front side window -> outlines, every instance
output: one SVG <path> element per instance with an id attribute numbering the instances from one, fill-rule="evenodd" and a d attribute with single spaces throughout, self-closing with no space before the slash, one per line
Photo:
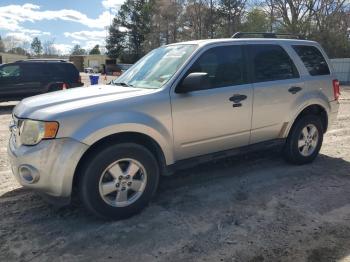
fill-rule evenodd
<path id="1" fill-rule="evenodd" d="M 312 46 L 311 46 L 294 45 L 293 48 L 299 56 L 307 69 L 310 75 L 314 76 L 321 75 L 329 75 L 330 71 L 326 61 L 322 54 L 316 47 Z"/>
<path id="2" fill-rule="evenodd" d="M 293 62 L 285 50 L 281 46 L 277 45 L 249 45 L 249 52 L 251 55 L 253 67 L 254 74 L 254 78 L 255 82 L 259 82 L 281 80 L 295 78 L 299 77 L 297 70 Z"/>
<path id="3" fill-rule="evenodd" d="M 207 79 L 208 83 L 202 89 L 208 89 L 229 86 L 237 85 L 246 83 L 246 76 L 245 63 L 242 48 L 243 46 L 235 45 L 233 46 L 226 46 L 214 47 L 204 52 L 196 61 L 191 67 L 187 73 L 202 72 L 207 73 Z"/>
<path id="4" fill-rule="evenodd" d="M 155 49 L 140 60 L 131 68 L 116 80 L 111 83 L 115 85 L 124 85 L 142 88 L 161 88 L 176 72 L 193 52 L 197 47 L 197 45 L 187 44 L 179 44 L 175 45 L 166 46 Z"/>
<path id="5" fill-rule="evenodd" d="M 20 75 L 20 67 L 17 65 L 10 65 L 6 66 L 0 67 L 0 77 L 3 78 L 8 78 L 19 77 Z"/>

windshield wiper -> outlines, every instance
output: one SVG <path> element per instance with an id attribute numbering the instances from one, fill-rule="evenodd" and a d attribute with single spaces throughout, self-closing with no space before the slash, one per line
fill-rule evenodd
<path id="1" fill-rule="evenodd" d="M 133 87 L 133 85 L 123 82 L 113 82 L 113 85 L 118 85 L 128 87 Z"/>

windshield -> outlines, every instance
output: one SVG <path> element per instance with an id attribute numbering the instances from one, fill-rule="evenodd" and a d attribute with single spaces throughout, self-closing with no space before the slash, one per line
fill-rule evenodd
<path id="1" fill-rule="evenodd" d="M 117 79 L 112 82 L 111 84 L 137 87 L 142 88 L 159 88 L 163 86 L 175 73 L 192 53 L 196 49 L 197 45 L 183 44 L 166 46 L 155 49 L 149 53 L 136 63 L 136 64 Z"/>

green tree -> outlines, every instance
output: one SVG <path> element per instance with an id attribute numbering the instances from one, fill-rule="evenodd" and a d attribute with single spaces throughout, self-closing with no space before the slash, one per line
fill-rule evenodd
<path id="1" fill-rule="evenodd" d="M 0 52 L 5 52 L 5 46 L 3 41 L 0 35 Z"/>
<path id="2" fill-rule="evenodd" d="M 152 9 L 154 5 L 154 1 L 136 0 L 128 0 L 122 5 L 118 15 L 120 18 L 121 26 L 126 28 L 129 41 L 128 50 L 134 57 L 135 61 L 144 55 L 143 44 L 147 36 L 151 30 L 151 19 L 153 14 Z"/>
<path id="3" fill-rule="evenodd" d="M 92 55 L 100 55 L 101 53 L 99 47 L 99 45 L 95 45 L 90 51 L 89 54 Z"/>
<path id="4" fill-rule="evenodd" d="M 11 49 L 7 52 L 14 54 L 24 55 L 28 55 L 28 52 L 24 49 L 21 47 L 15 47 Z"/>
<path id="5" fill-rule="evenodd" d="M 268 32 L 269 30 L 269 16 L 262 10 L 257 8 L 253 8 L 252 10 L 247 13 L 245 22 L 242 25 L 242 31 L 251 32 Z"/>
<path id="6" fill-rule="evenodd" d="M 230 37 L 236 32 L 240 30 L 242 17 L 246 7 L 246 0 L 219 0 L 219 7 L 218 7 L 222 25 L 223 30 L 224 30 L 222 34 L 223 37 Z"/>
<path id="7" fill-rule="evenodd" d="M 85 55 L 86 53 L 85 49 L 81 48 L 81 46 L 77 44 L 77 45 L 74 46 L 71 52 L 71 55 Z"/>
<path id="8" fill-rule="evenodd" d="M 31 44 L 31 48 L 35 55 L 37 55 L 37 56 L 41 54 L 43 49 L 41 42 L 38 37 L 35 37 L 32 42 Z"/>
<path id="9" fill-rule="evenodd" d="M 119 18 L 117 17 L 113 19 L 113 22 L 109 29 L 109 34 L 106 40 L 106 43 L 107 55 L 112 58 L 119 58 L 124 50 L 126 46 L 125 39 L 126 41 L 126 32 L 121 32 L 120 30 L 121 26 L 121 22 Z"/>

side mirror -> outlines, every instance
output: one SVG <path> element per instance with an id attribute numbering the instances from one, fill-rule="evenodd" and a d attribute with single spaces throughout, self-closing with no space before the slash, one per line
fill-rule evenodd
<path id="1" fill-rule="evenodd" d="M 207 76 L 208 74 L 204 72 L 193 72 L 195 73 L 191 73 L 185 77 L 182 81 L 177 87 L 175 91 L 177 93 L 187 93 L 193 91 L 204 89 L 207 84 Z"/>

